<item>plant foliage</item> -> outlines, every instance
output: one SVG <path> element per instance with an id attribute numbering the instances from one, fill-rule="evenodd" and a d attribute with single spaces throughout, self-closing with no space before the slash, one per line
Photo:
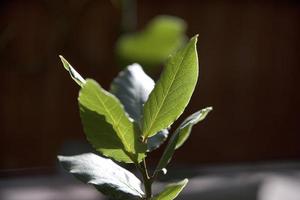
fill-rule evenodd
<path id="1" fill-rule="evenodd" d="M 169 55 L 173 53 L 181 47 L 185 43 L 186 39 L 185 33 L 186 27 L 185 21 L 177 17 L 164 15 L 156 17 L 150 21 L 144 29 L 138 32 L 130 33 L 125 34 L 121 36 L 117 42 L 116 47 L 116 52 L 119 58 L 124 65 L 131 64 L 129 63 L 137 62 L 141 64 L 148 69 L 156 66 L 162 64 L 166 60 Z"/>
<path id="2" fill-rule="evenodd" d="M 170 200 L 175 199 L 187 183 L 188 179 L 168 185 L 163 191 L 156 195 L 152 194 L 151 185 L 160 172 L 165 170 L 176 149 L 182 146 L 189 136 L 194 125 L 203 120 L 212 109 L 210 106 L 191 115 L 182 122 L 172 135 L 158 164 L 153 174 L 149 174 L 146 164 L 147 154 L 160 146 L 167 138 L 172 124 L 182 114 L 192 95 L 198 79 L 198 59 L 196 47 L 197 35 L 188 42 L 186 46 L 170 56 L 159 80 L 155 83 L 143 70 L 139 64 L 130 65 L 120 73 L 112 82 L 110 92 L 102 88 L 95 80 L 83 78 L 61 55 L 60 57 L 65 68 L 69 73 L 71 77 L 80 87 L 78 100 L 82 124 L 87 139 L 100 155 L 90 153 L 74 156 L 57 156 L 64 168 L 85 183 L 93 185 L 102 193 L 114 199 L 135 199 Z M 144 191 L 141 185 L 141 181 L 130 172 L 116 164 L 112 160 L 125 163 L 134 163 L 143 176 Z"/>

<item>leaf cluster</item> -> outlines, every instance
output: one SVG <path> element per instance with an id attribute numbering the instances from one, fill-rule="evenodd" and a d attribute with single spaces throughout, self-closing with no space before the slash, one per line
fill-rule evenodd
<path id="1" fill-rule="evenodd" d="M 139 64 L 132 64 L 122 71 L 113 81 L 109 91 L 105 90 L 95 80 L 83 77 L 61 56 L 62 63 L 72 78 L 80 87 L 78 101 L 83 128 L 87 139 L 100 155 L 90 153 L 74 156 L 58 156 L 58 160 L 62 163 L 63 167 L 82 181 L 86 183 L 94 185 L 97 190 L 114 199 L 136 199 L 169 200 L 175 199 L 187 183 L 188 179 L 168 185 L 160 194 L 152 195 L 151 186 L 156 177 L 162 172 L 166 172 L 166 168 L 176 150 L 182 146 L 189 136 L 193 125 L 203 120 L 212 109 L 211 107 L 200 110 L 191 115 L 182 122 L 172 134 L 153 174 L 149 174 L 146 164 L 146 158 L 149 153 L 159 147 L 168 137 L 171 125 L 178 119 L 188 104 L 195 88 L 198 78 L 198 59 L 196 47 L 197 36 L 195 36 L 181 49 L 169 57 L 161 76 L 156 83 L 145 73 Z M 142 182 L 133 174 L 112 161 L 127 163 L 133 163 L 140 171 L 143 177 Z"/>

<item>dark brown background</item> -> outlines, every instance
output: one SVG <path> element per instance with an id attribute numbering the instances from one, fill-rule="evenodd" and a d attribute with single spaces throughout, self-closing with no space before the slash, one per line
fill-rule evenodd
<path id="1" fill-rule="evenodd" d="M 138 0 L 138 27 L 142 27 L 154 16 L 160 14 L 169 14 L 179 16 L 186 20 L 189 26 L 188 31 L 189 36 L 199 33 L 198 49 L 200 60 L 200 77 L 198 86 L 186 114 L 212 104 L 214 110 L 202 124 L 195 127 L 192 136 L 185 146 L 176 153 L 177 162 L 194 164 L 222 162 L 299 159 L 300 153 L 299 101 L 300 29 L 300 5 L 295 1 L 239 1 L 239 3 L 230 1 L 154 1 Z M 57 56 L 62 53 L 85 77 L 93 77 L 106 88 L 119 69 L 114 61 L 114 46 L 119 33 L 120 13 L 108 0 L 57 1 L 15 1 L 1 1 L 0 26 L 0 87 L 1 91 L 0 102 L 0 168 L 4 169 L 54 166 L 56 155 L 64 142 L 71 139 L 85 139 L 81 126 L 76 100 L 78 88 L 64 70 Z"/>

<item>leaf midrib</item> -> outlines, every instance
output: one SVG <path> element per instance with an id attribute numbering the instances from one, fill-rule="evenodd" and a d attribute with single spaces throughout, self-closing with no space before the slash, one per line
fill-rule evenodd
<path id="1" fill-rule="evenodd" d="M 117 129 L 117 133 L 119 137 L 121 137 L 121 140 L 123 140 L 122 142 L 124 145 L 127 152 L 130 149 L 130 145 L 126 143 L 126 138 L 125 140 L 124 135 L 120 134 L 118 134 L 120 131 L 120 133 L 122 132 L 119 127 L 119 124 L 121 120 L 122 116 L 120 114 L 120 117 L 118 121 L 118 124 L 115 120 L 112 116 L 113 116 L 110 111 L 110 110 L 106 108 L 106 104 L 102 101 L 100 100 L 102 99 L 98 96 L 100 95 L 96 93 L 96 97 L 99 99 L 104 107 L 105 111 L 109 114 L 110 118 L 112 119 L 114 124 L 115 124 L 117 125 L 112 125 Z M 128 147 L 129 149 L 127 149 Z"/>
<path id="2" fill-rule="evenodd" d="M 120 133 L 122 132 L 119 128 L 119 126 L 117 126 L 113 125 L 113 128 L 114 126 L 117 130 L 116 132 L 119 137 L 122 141 L 123 146 L 124 144 L 125 150 L 125 151 L 129 151 L 130 145 L 126 143 L 126 140 L 122 134 L 119 134 L 120 131 Z M 96 93 L 96 97 L 101 103 L 104 108 L 105 112 L 108 113 L 109 116 L 112 120 L 115 125 L 116 123 L 116 122 L 114 118 L 113 118 L 111 113 L 109 109 L 107 109 L 105 104 L 102 100 L 98 93 L 96 91 L 95 95 Z M 103 116 L 106 118 L 108 118 L 105 115 Z M 87 100 L 89 101 L 88 98 Z M 101 88 L 100 89 L 101 91 Z M 97 108 L 97 105 L 96 106 Z"/>
<path id="3" fill-rule="evenodd" d="M 162 102 L 159 107 L 155 115 L 154 119 L 156 119 L 161 109 L 163 104 L 164 104 L 165 100 L 169 93 L 169 91 L 174 82 L 175 78 L 176 77 L 179 70 L 179 66 L 183 63 L 184 58 L 186 55 L 190 47 L 187 49 L 186 49 L 179 64 L 178 63 L 176 71 L 172 77 L 171 83 L 167 90 L 167 95 L 165 95 L 163 96 L 163 100 L 160 102 Z M 151 123 L 150 127 L 149 127 L 147 132 L 146 133 L 148 134 L 144 134 L 146 138 L 148 137 L 149 133 L 149 132 L 152 128 L 155 120 L 152 120 Z"/>
<path id="4" fill-rule="evenodd" d="M 120 182 L 132 190 L 139 194 L 141 195 L 139 196 L 143 196 L 143 194 L 139 192 L 136 188 L 129 184 L 127 184 L 129 183 L 123 180 L 124 179 L 119 179 L 116 177 L 115 176 L 115 180 Z M 107 178 L 103 176 L 100 178 L 102 178 L 106 179 Z M 109 178 L 108 180 L 110 180 Z"/>

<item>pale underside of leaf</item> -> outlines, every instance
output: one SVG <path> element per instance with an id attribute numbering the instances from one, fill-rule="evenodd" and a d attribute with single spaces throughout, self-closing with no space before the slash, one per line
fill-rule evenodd
<path id="1" fill-rule="evenodd" d="M 127 68 L 120 72 L 118 76 L 113 80 L 111 87 L 111 91 L 120 101 L 124 106 L 125 110 L 132 119 L 140 126 L 144 103 L 147 101 L 149 95 L 153 89 L 155 84 L 153 80 L 144 72 L 142 68 L 139 64 L 135 63 L 136 64 L 129 65 Z M 147 142 L 147 151 L 152 151 L 159 147 L 167 138 L 169 133 L 167 129 L 165 129 L 160 131 L 155 135 L 149 138 Z"/>
<path id="2" fill-rule="evenodd" d="M 113 198 L 117 200 L 127 200 L 140 199 L 145 195 L 141 187 L 141 183 L 139 179 L 134 175 L 130 172 L 114 163 L 109 159 L 103 158 L 95 154 L 91 153 L 84 154 L 73 156 L 57 156 L 60 162 L 64 168 L 80 180 L 85 183 L 93 185 L 97 189 L 101 192 L 109 197 Z"/>
<path id="3" fill-rule="evenodd" d="M 187 46 L 178 52 L 173 56 L 171 56 L 161 76 L 154 89 L 151 93 L 144 107 L 143 124 L 142 129 L 144 138 L 147 138 L 155 134 L 159 131 L 169 126 L 181 115 L 188 103 L 191 97 L 197 82 L 198 74 L 198 61 L 196 47 L 197 38 L 195 35 L 187 45 Z"/>
<path id="4" fill-rule="evenodd" d="M 158 133 L 153 136 L 148 138 L 147 143 L 147 151 L 150 152 L 160 147 L 167 139 L 169 134 L 169 130 L 167 129 L 163 129 L 163 130 L 158 132 Z"/>
<path id="5" fill-rule="evenodd" d="M 186 185 L 188 183 L 188 179 L 185 179 L 179 182 L 167 185 L 165 189 L 160 193 L 154 197 L 153 196 L 152 200 L 172 200 L 176 198 Z"/>
<path id="6" fill-rule="evenodd" d="M 113 81 L 111 85 L 111 91 L 121 102 L 123 104 L 126 111 L 129 115 L 135 121 L 139 123 L 141 119 L 144 104 L 148 98 L 149 95 L 153 89 L 155 84 L 151 77 L 150 77 L 144 72 L 142 68 L 139 64 L 135 63 L 136 64 L 129 65 L 125 70 L 121 71 L 117 77 Z"/>

